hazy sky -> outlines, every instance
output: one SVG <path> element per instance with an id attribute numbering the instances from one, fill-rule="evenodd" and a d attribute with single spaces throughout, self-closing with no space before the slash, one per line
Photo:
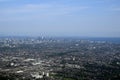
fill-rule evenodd
<path id="1" fill-rule="evenodd" d="M 120 37 L 120 0 L 0 0 L 0 35 L 32 35 L 39 36 L 40 34 L 52 36 L 80 36 L 99 37 Z"/>

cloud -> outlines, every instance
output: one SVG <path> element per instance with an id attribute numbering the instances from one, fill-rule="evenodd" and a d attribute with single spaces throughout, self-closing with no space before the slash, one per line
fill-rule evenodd
<path id="1" fill-rule="evenodd" d="M 13 19 L 17 20 L 15 19 L 21 20 L 30 19 L 28 18 L 34 19 L 32 18 L 37 19 L 35 18 L 39 19 L 40 18 L 53 17 L 67 15 L 73 14 L 75 12 L 85 10 L 89 8 L 90 7 L 84 6 L 71 6 L 67 5 L 53 4 L 26 4 L 24 5 L 16 6 L 8 8 L 1 9 L 0 11 L 0 15 L 7 16 L 7 17 L 3 19 L 5 20 L 7 19 L 8 20 L 10 19 L 15 20 Z M 2 17 L 1 18 L 3 21 Z"/>
<path id="2" fill-rule="evenodd" d="M 82 6 L 70 6 L 55 4 L 26 4 L 26 5 L 11 7 L 12 8 L 3 9 L 2 12 L 7 13 L 20 13 L 33 12 L 46 11 L 55 11 L 53 12 L 57 11 L 61 11 L 60 10 L 64 11 L 68 11 L 68 12 L 72 11 L 83 10 L 88 8 L 90 7 Z"/>
<path id="3" fill-rule="evenodd" d="M 21 13 L 34 12 L 39 11 L 44 9 L 48 9 L 50 7 L 47 5 L 34 5 L 28 4 L 26 5 L 25 5 L 14 7 L 9 8 L 5 9 L 2 10 L 3 13 L 12 14 L 17 13 Z"/>

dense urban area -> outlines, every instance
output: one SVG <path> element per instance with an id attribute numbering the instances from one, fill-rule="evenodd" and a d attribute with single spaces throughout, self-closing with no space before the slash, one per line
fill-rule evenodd
<path id="1" fill-rule="evenodd" d="M 120 78 L 120 44 L 118 43 L 114 43 L 106 41 L 98 41 L 83 39 L 75 38 L 55 38 L 37 37 L 39 38 L 31 37 L 2 37 L 4 38 L 0 38 L 0 80 L 119 80 Z"/>

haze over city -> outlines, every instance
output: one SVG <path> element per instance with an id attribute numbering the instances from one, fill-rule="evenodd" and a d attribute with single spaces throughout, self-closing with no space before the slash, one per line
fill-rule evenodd
<path id="1" fill-rule="evenodd" d="M 79 36 L 98 37 L 120 37 L 120 0 L 0 0 L 0 35 L 4 36 L 5 35 L 20 35 L 39 36 L 40 34 L 44 35 L 53 36 Z"/>
<path id="2" fill-rule="evenodd" d="M 120 80 L 120 0 L 0 0 L 0 80 Z"/>

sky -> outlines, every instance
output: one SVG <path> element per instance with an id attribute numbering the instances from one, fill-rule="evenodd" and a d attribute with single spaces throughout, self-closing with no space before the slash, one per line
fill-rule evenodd
<path id="1" fill-rule="evenodd" d="M 42 35 L 53 36 L 70 36 L 89 37 L 120 37 L 120 0 L 0 0 L 0 35 L 21 35 L 38 36 Z"/>

